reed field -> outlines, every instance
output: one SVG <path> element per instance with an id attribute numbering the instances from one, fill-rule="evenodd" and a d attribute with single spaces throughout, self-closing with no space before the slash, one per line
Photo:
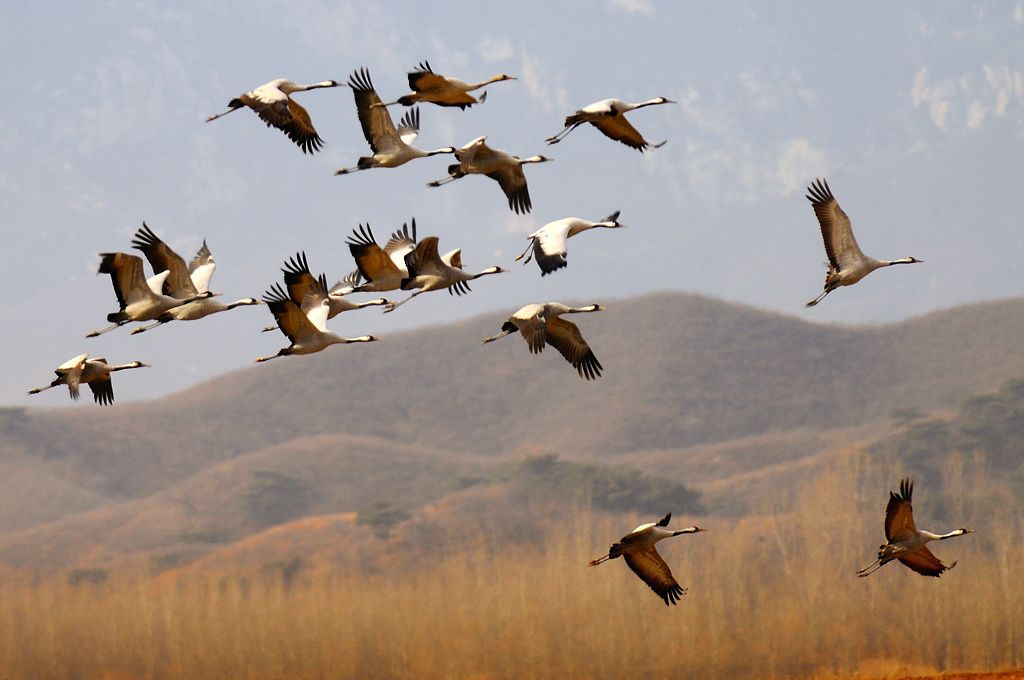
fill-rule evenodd
<path id="1" fill-rule="evenodd" d="M 978 532 L 932 545 L 941 560 L 960 564 L 940 579 L 923 577 L 894 562 L 864 580 L 853 571 L 870 563 L 883 538 L 882 519 L 887 493 L 899 480 L 853 457 L 801 488 L 765 501 L 765 508 L 743 519 L 673 517 L 672 528 L 695 523 L 709 531 L 665 540 L 658 547 L 681 584 L 689 590 L 678 606 L 667 607 L 618 559 L 591 569 L 586 563 L 639 523 L 653 518 L 571 511 L 543 523 L 534 539 L 509 543 L 468 520 L 464 533 L 452 532 L 431 550 L 391 556 L 378 567 L 309 572 L 290 579 L 185 571 L 158 576 L 118 574 L 101 584 L 70 585 L 66 579 L 7 579 L 0 587 L 0 678 L 79 680 L 204 678 L 210 680 L 394 678 L 767 678 L 892 677 L 898 674 L 1018 668 L 1024 665 L 1024 525 L 1020 503 L 970 465 L 950 465 L 943 496 L 964 498 L 940 522 L 924 512 L 929 488 L 914 489 L 918 526 L 935 530 L 967 526 Z"/>

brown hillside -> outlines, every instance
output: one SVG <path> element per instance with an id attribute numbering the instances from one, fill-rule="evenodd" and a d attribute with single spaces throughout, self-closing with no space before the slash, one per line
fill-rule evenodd
<path id="1" fill-rule="evenodd" d="M 966 394 L 994 388 L 1007 378 L 1024 374 L 1024 358 L 1017 340 L 1024 335 L 1024 300 L 1009 300 L 962 307 L 883 327 L 823 326 L 695 295 L 668 293 L 610 302 L 612 310 L 577 320 L 606 370 L 596 382 L 581 381 L 553 350 L 532 357 L 518 336 L 480 348 L 479 340 L 499 328 L 503 317 L 495 314 L 452 325 L 388 336 L 386 343 L 336 348 L 311 357 L 288 358 L 216 378 L 187 392 L 156 401 L 99 409 L 29 410 L 19 418 L 10 418 L 2 437 L 4 447 L 23 446 L 83 487 L 121 498 L 152 493 L 214 464 L 286 441 L 322 433 L 358 435 L 466 454 L 503 455 L 534 445 L 575 457 L 678 448 L 800 428 L 826 429 L 851 426 L 886 417 L 896 406 L 928 410 L 953 405 Z"/>

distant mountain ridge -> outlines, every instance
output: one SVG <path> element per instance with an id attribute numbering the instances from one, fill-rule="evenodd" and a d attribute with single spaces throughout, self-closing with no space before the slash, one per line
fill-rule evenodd
<path id="1" fill-rule="evenodd" d="M 698 295 L 665 293 L 615 301 L 601 300 L 612 309 L 577 320 L 606 371 L 597 381 L 582 381 L 552 348 L 534 357 L 518 335 L 480 348 L 479 341 L 499 328 L 504 318 L 493 314 L 454 324 L 396 334 L 377 344 L 333 348 L 314 356 L 284 359 L 217 377 L 193 389 L 166 398 L 105 409 L 86 407 L 9 413 L 0 435 L 3 450 L 22 450 L 71 474 L 84 486 L 122 497 L 150 494 L 220 462 L 295 439 L 327 433 L 371 437 L 460 456 L 501 456 L 536 447 L 566 456 L 597 456 L 684 447 L 797 428 L 832 429 L 886 418 L 894 408 L 936 409 L 952 406 L 967 395 L 994 388 L 1010 377 L 1024 375 L 1024 354 L 1018 348 L 1024 333 L 1024 300 L 1016 299 L 968 305 L 885 326 L 855 327 L 820 325 Z"/>
<path id="2" fill-rule="evenodd" d="M 185 562 L 281 521 L 356 510 L 380 499 L 413 509 L 479 482 L 481 472 L 496 463 L 542 454 L 597 463 L 627 461 L 646 473 L 709 490 L 708 507 L 729 513 L 743 512 L 729 481 L 754 488 L 815 469 L 808 463 L 879 435 L 895 411 L 926 413 L 951 409 L 968 396 L 997 389 L 1009 378 L 1023 375 L 1024 299 L 972 304 L 887 326 L 851 327 L 815 324 L 697 295 L 664 293 L 603 303 L 611 309 L 578 321 L 605 369 L 598 381 L 583 381 L 552 347 L 535 357 L 518 335 L 481 348 L 479 340 L 495 333 L 505 318 L 496 314 L 395 335 L 376 345 L 333 348 L 313 356 L 288 358 L 217 377 L 193 389 L 164 399 L 101 408 L 85 405 L 51 410 L 4 409 L 0 415 L 0 552 L 6 565 L 69 564 L 86 555 L 90 564 L 118 555 L 166 550 Z M 85 553 L 78 545 L 84 536 L 91 545 Z"/>

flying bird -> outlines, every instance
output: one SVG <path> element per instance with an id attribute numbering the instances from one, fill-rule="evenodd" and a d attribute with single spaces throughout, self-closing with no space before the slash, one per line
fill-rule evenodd
<path id="1" fill-rule="evenodd" d="M 142 259 L 134 255 L 118 252 L 100 253 L 101 263 L 98 272 L 102 274 L 110 274 L 113 287 L 121 310 L 107 315 L 107 319 L 112 325 L 90 333 L 85 337 L 94 337 L 107 332 L 132 321 L 151 321 L 159 319 L 167 311 L 194 301 L 215 296 L 209 290 L 179 299 L 162 293 L 162 286 L 170 274 L 168 269 L 147 280 L 144 276 Z"/>
<path id="2" fill-rule="evenodd" d="M 659 97 L 647 101 L 635 104 L 628 103 L 618 99 L 608 99 L 593 103 L 566 117 L 563 131 L 545 140 L 550 144 L 558 143 L 573 130 L 584 123 L 590 123 L 606 136 L 642 152 L 649 148 L 658 148 L 665 144 L 667 140 L 654 144 L 649 143 L 633 126 L 626 118 L 624 114 L 630 111 L 648 106 L 675 102 L 664 97 Z"/>
<path id="3" fill-rule="evenodd" d="M 216 263 L 205 241 L 189 265 L 144 223 L 137 232 L 132 242 L 133 247 L 142 251 L 156 274 L 169 272 L 162 284 L 162 294 L 179 299 L 192 298 L 209 291 L 209 283 L 216 268 Z M 158 317 L 154 323 L 133 329 L 132 334 L 140 333 L 173 320 L 197 320 L 215 313 L 226 311 L 240 306 L 259 305 L 259 301 L 251 297 L 238 300 L 232 303 L 225 303 L 207 296 L 170 309 Z"/>
<path id="4" fill-rule="evenodd" d="M 376 242 L 369 224 L 360 226 L 346 242 L 355 261 L 361 276 L 366 282 L 353 288 L 353 292 L 382 292 L 400 289 L 402 280 L 409 277 L 404 257 L 416 247 L 416 222 L 413 218 L 411 236 L 407 224 L 403 224 L 402 230 L 394 232 L 384 247 L 379 246 Z"/>
<path id="5" fill-rule="evenodd" d="M 28 394 L 35 394 L 60 385 L 67 385 L 72 399 L 77 401 L 80 395 L 79 388 L 81 384 L 88 384 L 94 395 L 95 402 L 100 405 L 108 405 L 113 403 L 114 397 L 110 374 L 115 371 L 150 366 L 139 361 L 123 365 L 108 365 L 105 358 L 89 359 L 87 353 L 78 356 L 59 366 L 55 371 L 57 376 L 49 385 L 29 390 Z"/>
<path id="6" fill-rule="evenodd" d="M 524 252 L 514 259 L 518 260 L 525 257 L 524 265 L 535 257 L 543 276 L 566 266 L 567 239 L 582 232 L 596 227 L 617 228 L 626 226 L 618 222 L 619 210 L 599 222 L 593 222 L 577 218 L 566 218 L 549 223 L 526 237 L 531 241 Z M 526 256 L 532 247 L 533 252 L 530 256 Z"/>
<path id="7" fill-rule="evenodd" d="M 554 160 L 540 155 L 522 159 L 505 151 L 491 148 L 485 144 L 486 136 L 481 136 L 454 152 L 459 163 L 448 166 L 449 177 L 427 183 L 433 187 L 440 186 L 470 174 L 483 174 L 497 181 L 508 198 L 510 209 L 519 214 L 531 212 L 532 207 L 525 175 L 521 166 L 530 163 L 546 162 Z"/>
<path id="8" fill-rule="evenodd" d="M 291 342 L 290 346 L 282 349 L 275 355 L 257 358 L 254 362 L 264 362 L 277 357 L 300 354 L 313 354 L 335 344 L 378 341 L 376 337 L 369 335 L 352 338 L 342 337 L 326 329 L 326 324 L 329 308 L 327 287 L 325 278 L 322 274 L 309 289 L 305 295 L 313 300 L 304 300 L 303 304 L 309 307 L 308 313 L 291 299 L 282 289 L 279 283 L 275 283 L 266 293 L 263 299 L 268 305 L 275 318 L 278 327 Z"/>
<path id="9" fill-rule="evenodd" d="M 414 250 L 406 255 L 405 259 L 408 275 L 401 283 L 401 290 L 416 290 L 406 298 L 398 302 L 394 302 L 385 307 L 384 312 L 390 312 L 421 293 L 448 288 L 450 294 L 462 294 L 471 291 L 467 282 L 488 275 L 509 271 L 495 265 L 474 274 L 463 271 L 460 250 L 455 250 L 443 257 L 438 253 L 438 237 L 432 236 L 421 240 Z"/>
<path id="10" fill-rule="evenodd" d="M 642 524 L 611 546 L 607 555 L 590 561 L 588 566 L 595 566 L 607 560 L 623 556 L 628 566 L 668 605 L 675 604 L 686 591 L 674 578 L 667 564 L 657 551 L 654 545 L 660 540 L 678 535 L 701 532 L 707 530 L 692 526 L 676 531 L 666 529 L 671 517 L 670 513 L 657 522 Z"/>
<path id="11" fill-rule="evenodd" d="M 353 92 L 359 120 L 366 140 L 374 155 L 359 158 L 355 167 L 337 170 L 335 176 L 378 167 L 398 167 L 414 159 L 441 154 L 455 153 L 455 148 L 450 146 L 428 152 L 411 145 L 418 135 L 420 118 L 418 107 L 406 112 L 397 129 L 387 109 L 374 89 L 368 71 L 364 68 L 352 74 L 348 84 Z"/>
<path id="12" fill-rule="evenodd" d="M 281 130 L 306 153 L 314 153 L 322 147 L 323 141 L 318 134 L 306 110 L 291 98 L 291 93 L 321 88 L 344 86 L 345 84 L 330 80 L 309 85 L 299 85 L 288 79 L 276 79 L 228 102 L 228 111 L 208 117 L 205 122 L 209 122 L 245 106 L 251 107 L 267 125 L 275 127 Z"/>
<path id="13" fill-rule="evenodd" d="M 819 179 L 808 187 L 809 194 L 807 197 L 811 202 L 820 225 L 829 265 L 823 292 L 816 298 L 806 304 L 807 308 L 816 305 L 828 294 L 839 287 L 853 285 L 875 270 L 889 265 L 924 262 L 913 257 L 909 257 L 890 261 L 880 261 L 865 255 L 860 249 L 854 237 L 849 218 L 836 201 L 825 179 Z"/>
<path id="14" fill-rule="evenodd" d="M 289 298 L 303 309 L 308 315 L 314 307 L 322 303 L 319 295 L 307 295 L 311 288 L 319 285 L 317 278 L 311 274 L 305 252 L 299 252 L 286 262 L 282 269 L 285 285 Z M 331 319 L 343 312 L 374 306 L 389 305 L 390 301 L 381 298 L 362 302 L 351 301 L 346 297 L 347 293 L 354 291 L 358 284 L 360 276 L 357 270 L 328 290 L 327 301 L 328 312 L 327 319 Z M 262 329 L 266 332 L 276 330 L 277 326 L 272 326 Z"/>
<path id="15" fill-rule="evenodd" d="M 400 104 L 407 107 L 419 102 L 427 102 L 446 107 L 458 107 L 464 110 L 468 107 L 486 100 L 486 92 L 482 93 L 478 99 L 468 93 L 492 83 L 517 79 L 508 75 L 500 74 L 480 83 L 470 83 L 457 79 L 445 77 L 434 72 L 428 62 L 424 61 L 408 74 L 409 87 L 414 91 L 387 105 Z"/>
<path id="16" fill-rule="evenodd" d="M 599 378 L 603 368 L 576 325 L 569 321 L 559 317 L 563 314 L 602 311 L 608 308 L 595 304 L 580 308 L 573 308 L 557 302 L 549 302 L 542 304 L 531 304 L 523 307 L 516 312 L 503 324 L 501 334 L 481 340 L 481 345 L 497 340 L 518 330 L 526 341 L 532 353 L 541 353 L 545 344 L 549 344 L 559 351 L 562 355 L 578 372 L 580 376 L 588 380 Z"/>
<path id="17" fill-rule="evenodd" d="M 917 529 L 913 520 L 911 499 L 913 490 L 913 482 L 909 477 L 901 480 L 899 494 L 890 491 L 890 497 L 887 505 L 884 526 L 887 543 L 880 546 L 877 561 L 873 564 L 856 572 L 859 577 L 866 577 L 892 560 L 897 559 L 911 569 L 923 575 L 938 577 L 944 572 L 954 567 L 956 562 L 946 566 L 928 549 L 927 543 L 937 540 L 942 540 L 974 532 L 972 530 L 961 528 L 946 534 L 940 535 Z"/>

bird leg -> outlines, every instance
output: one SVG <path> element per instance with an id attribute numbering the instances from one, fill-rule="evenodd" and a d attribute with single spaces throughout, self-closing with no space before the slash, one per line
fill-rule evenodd
<path id="1" fill-rule="evenodd" d="M 131 334 L 135 334 L 143 332 L 149 329 L 153 328 L 168 322 L 159 320 L 149 325 L 138 327 L 132 330 Z"/>
<path id="2" fill-rule="evenodd" d="M 417 290 L 409 296 L 401 301 L 395 302 L 388 302 L 388 304 L 384 306 L 383 313 L 388 313 L 393 311 L 399 306 L 410 300 L 417 295 L 425 291 L 421 290 Z"/>
<path id="3" fill-rule="evenodd" d="M 491 342 L 506 336 L 513 332 L 512 330 L 503 330 L 501 333 L 495 336 L 487 338 L 481 341 L 481 345 Z"/>
<path id="4" fill-rule="evenodd" d="M 127 321 L 123 321 L 114 323 L 109 326 L 104 328 L 97 331 L 93 331 L 85 336 L 86 338 L 95 337 L 115 329 L 116 328 L 127 323 Z"/>
<path id="5" fill-rule="evenodd" d="M 279 353 L 268 357 L 260 357 L 254 360 L 254 363 L 265 362 L 278 357 L 283 356 L 283 355 Z"/>
<path id="6" fill-rule="evenodd" d="M 580 125 L 582 123 L 576 123 L 572 125 L 565 128 L 560 132 L 553 136 L 545 140 L 550 146 L 559 142 L 570 132 Z"/>
<path id="7" fill-rule="evenodd" d="M 868 576 L 876 571 L 883 566 L 884 562 L 882 560 L 878 560 L 873 564 L 857 571 L 856 574 L 859 577 L 864 577 Z"/>
<path id="8" fill-rule="evenodd" d="M 447 177 L 440 180 L 431 181 L 427 183 L 427 186 L 433 187 L 437 187 L 451 182 L 463 176 L 462 175 L 455 176 L 451 175 Z"/>
<path id="9" fill-rule="evenodd" d="M 806 303 L 805 307 L 811 307 L 817 305 L 827 294 L 831 292 L 831 289 L 825 289 L 818 297 L 813 300 Z"/>
<path id="10" fill-rule="evenodd" d="M 535 243 L 535 239 L 531 239 L 526 249 L 518 256 L 514 259 L 517 261 L 521 259 L 529 253 L 530 255 L 524 261 L 524 265 L 529 263 L 533 256 L 530 252 L 532 247 Z"/>
<path id="11" fill-rule="evenodd" d="M 218 114 L 213 115 L 207 118 L 204 122 L 209 122 L 237 110 L 243 107 L 239 106 L 237 107 L 233 107 L 226 111 Z"/>

